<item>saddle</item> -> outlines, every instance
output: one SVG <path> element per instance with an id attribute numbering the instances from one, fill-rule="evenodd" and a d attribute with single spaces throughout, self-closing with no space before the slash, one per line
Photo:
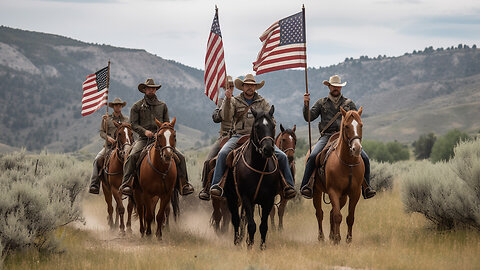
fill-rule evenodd
<path id="1" fill-rule="evenodd" d="M 336 148 L 338 144 L 338 139 L 340 134 L 341 133 L 337 132 L 333 134 L 332 135 L 322 151 L 317 155 L 315 162 L 315 167 L 320 169 L 320 176 L 324 178 L 325 172 L 325 165 L 330 155 Z"/>

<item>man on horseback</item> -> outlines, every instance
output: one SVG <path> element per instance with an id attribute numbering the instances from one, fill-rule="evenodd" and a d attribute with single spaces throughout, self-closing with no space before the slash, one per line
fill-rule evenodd
<path id="1" fill-rule="evenodd" d="M 140 136 L 139 140 L 135 141 L 134 145 L 124 165 L 124 174 L 120 191 L 126 195 L 132 195 L 131 183 L 131 179 L 135 171 L 139 157 L 144 147 L 153 142 L 157 126 L 154 119 L 156 119 L 162 122 L 170 122 L 169 118 L 167 105 L 156 97 L 156 91 L 162 86 L 154 83 L 153 79 L 147 79 L 146 82 L 138 85 L 138 90 L 144 94 L 144 98 L 138 101 L 132 106 L 130 114 L 130 120 L 133 130 Z M 180 162 L 177 163 L 177 180 L 180 184 L 180 190 L 182 195 L 192 194 L 194 190 L 192 185 L 188 183 L 188 178 L 186 164 L 184 156 L 175 148 L 175 153 Z"/>
<path id="2" fill-rule="evenodd" d="M 220 145 L 223 140 L 229 136 L 232 128 L 232 121 L 222 119 L 220 112 L 221 105 L 223 102 L 224 98 L 220 98 L 218 101 L 218 105 L 212 114 L 212 118 L 215 123 L 221 123 L 220 131 L 219 132 L 220 134 L 217 140 L 216 140 L 207 156 L 204 165 L 202 173 L 202 184 L 203 188 L 199 194 L 199 198 L 203 200 L 209 200 L 210 198 L 208 191 L 210 189 L 210 185 L 208 182 L 208 175 L 209 163 L 211 159 L 215 157 L 218 153 L 220 149 Z M 231 76 L 227 76 L 227 90 L 231 90 L 233 93 L 234 85 L 233 80 Z"/>
<path id="3" fill-rule="evenodd" d="M 342 83 L 340 76 L 336 75 L 330 77 L 329 81 L 323 81 L 324 85 L 328 86 L 330 91 L 328 96 L 320 99 L 316 102 L 310 110 L 310 120 L 313 121 L 320 115 L 322 120 L 319 124 L 320 137 L 310 154 L 307 161 L 301 187 L 301 193 L 306 199 L 311 199 L 313 195 L 313 191 L 308 184 L 310 178 L 315 169 L 315 161 L 317 156 L 323 149 L 332 135 L 340 130 L 341 120 L 340 106 L 344 108 L 346 111 L 353 110 L 357 110 L 356 106 L 352 100 L 344 97 L 341 93 L 342 87 L 346 85 L 346 82 Z M 366 185 L 366 189 L 362 187 L 362 192 L 365 199 L 375 196 L 376 192 L 370 186 L 370 163 L 368 157 L 362 149 L 361 156 L 365 165 L 365 173 L 364 177 Z M 308 121 L 308 106 L 310 98 L 307 92 L 304 96 L 304 104 L 303 113 L 305 121 Z"/>
<path id="4" fill-rule="evenodd" d="M 222 196 L 224 190 L 218 185 L 224 173 L 226 168 L 226 158 L 230 151 L 234 149 L 238 141 L 242 135 L 247 135 L 251 133 L 254 117 L 250 109 L 251 107 L 256 111 L 270 111 L 270 106 L 266 100 L 255 92 L 264 86 L 264 81 L 257 83 L 252 74 L 247 74 L 244 80 L 237 78 L 235 81 L 235 85 L 238 89 L 243 90 L 241 94 L 232 98 L 233 89 L 227 89 L 225 93 L 225 98 L 220 109 L 221 118 L 228 120 L 233 122 L 233 132 L 234 134 L 222 148 L 218 155 L 211 186 L 210 193 L 215 196 Z M 275 146 L 275 153 L 281 170 L 286 180 L 284 191 L 285 198 L 289 199 L 295 197 L 296 193 L 293 187 L 294 185 L 293 178 L 288 163 L 287 156 L 279 148 Z"/>
<path id="5" fill-rule="evenodd" d="M 100 129 L 100 137 L 105 140 L 107 140 L 106 149 L 105 147 L 99 152 L 95 158 L 93 165 L 93 169 L 91 177 L 91 182 L 89 190 L 89 193 L 95 194 L 99 194 L 100 186 L 99 171 L 98 165 L 99 167 L 98 160 L 104 162 L 106 154 L 111 151 L 115 143 L 115 136 L 116 126 L 114 125 L 114 121 L 118 123 L 124 122 L 128 122 L 128 118 L 124 116 L 121 112 L 122 108 L 126 106 L 126 102 L 124 102 L 119 98 L 115 98 L 113 102 L 109 102 L 108 105 L 110 107 L 114 110 L 112 114 L 103 116 L 102 123 Z"/>

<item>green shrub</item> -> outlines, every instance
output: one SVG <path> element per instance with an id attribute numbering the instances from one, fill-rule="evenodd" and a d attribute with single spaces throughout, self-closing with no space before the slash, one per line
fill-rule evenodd
<path id="1" fill-rule="evenodd" d="M 428 133 L 430 134 L 424 134 L 420 136 L 418 140 L 413 143 L 415 157 L 417 160 L 426 159 L 430 158 L 433 146 L 436 140 L 436 136 L 432 133 Z"/>
<path id="2" fill-rule="evenodd" d="M 388 163 L 382 162 L 377 162 L 372 160 L 371 164 L 370 179 L 370 184 L 375 190 L 380 191 L 391 190 L 393 187 L 394 174 L 392 169 L 392 165 Z"/>
<path id="3" fill-rule="evenodd" d="M 444 136 L 439 137 L 434 144 L 432 150 L 430 158 L 434 162 L 438 162 L 442 160 L 447 161 L 451 159 L 454 155 L 454 147 L 461 141 L 467 140 L 471 138 L 467 134 L 456 129 L 447 132 Z"/>
<path id="4" fill-rule="evenodd" d="M 423 214 L 440 228 L 449 229 L 459 226 L 470 226 L 480 230 L 480 139 L 473 142 L 461 142 L 455 149 L 455 157 L 449 162 L 444 161 L 433 164 L 427 161 L 418 162 L 419 165 L 409 170 L 404 176 L 402 195 L 402 200 L 408 212 L 418 212 Z"/>
<path id="5" fill-rule="evenodd" d="M 409 159 L 409 155 L 408 148 L 398 142 L 391 142 L 385 143 L 376 141 L 366 140 L 362 142 L 362 144 L 364 150 L 371 159 L 381 162 L 390 162 L 390 163 Z"/>
<path id="6" fill-rule="evenodd" d="M 0 250 L 4 253 L 10 250 L 16 250 L 28 247 L 34 247 L 42 250 L 55 248 L 54 230 L 61 226 L 81 219 L 80 195 L 86 186 L 85 179 L 88 179 L 88 170 L 82 166 L 78 166 L 78 162 L 64 155 L 27 155 L 22 151 L 0 157 L 0 207 L 0 240 L 5 250 Z"/>

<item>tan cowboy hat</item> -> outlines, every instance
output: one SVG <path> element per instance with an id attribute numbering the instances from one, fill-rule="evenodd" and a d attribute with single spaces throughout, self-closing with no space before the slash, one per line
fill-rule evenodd
<path id="1" fill-rule="evenodd" d="M 138 86 L 138 90 L 143 93 L 144 93 L 144 88 L 146 87 L 150 87 L 158 89 L 161 87 L 161 84 L 156 85 L 153 79 L 149 78 L 150 79 L 147 79 L 145 83 L 140 83 Z"/>
<path id="2" fill-rule="evenodd" d="M 245 80 L 241 80 L 240 78 L 235 79 L 235 81 L 234 83 L 236 88 L 242 90 L 243 92 L 243 84 L 252 84 L 256 86 L 256 90 L 257 90 L 263 87 L 265 82 L 266 81 L 262 81 L 259 83 L 257 83 L 253 75 L 251 74 L 247 74 L 244 79 Z"/>
<path id="3" fill-rule="evenodd" d="M 324 80 L 323 83 L 324 85 L 328 86 L 332 85 L 333 86 L 337 86 L 342 87 L 346 85 L 348 83 L 346 82 L 341 83 L 341 77 L 338 75 L 334 75 L 329 78 L 329 81 Z"/>
<path id="4" fill-rule="evenodd" d="M 121 107 L 125 107 L 127 103 L 127 102 L 122 101 L 121 99 L 117 97 L 118 98 L 115 98 L 113 102 L 109 102 L 108 105 L 109 107 L 113 108 L 113 106 L 119 104 L 123 106 Z"/>

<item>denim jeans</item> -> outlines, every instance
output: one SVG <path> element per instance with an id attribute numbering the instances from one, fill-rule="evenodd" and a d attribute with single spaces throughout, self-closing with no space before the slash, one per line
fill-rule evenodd
<path id="1" fill-rule="evenodd" d="M 218 154 L 214 172 L 211 185 L 213 186 L 219 183 L 222 177 L 225 172 L 226 166 L 226 158 L 230 151 L 234 149 L 237 143 L 241 136 L 242 135 L 233 135 L 228 141 L 222 148 Z M 282 151 L 276 146 L 275 147 L 274 152 L 278 160 L 280 169 L 281 169 L 287 183 L 292 187 L 294 186 L 293 177 L 291 173 L 286 154 Z"/>

